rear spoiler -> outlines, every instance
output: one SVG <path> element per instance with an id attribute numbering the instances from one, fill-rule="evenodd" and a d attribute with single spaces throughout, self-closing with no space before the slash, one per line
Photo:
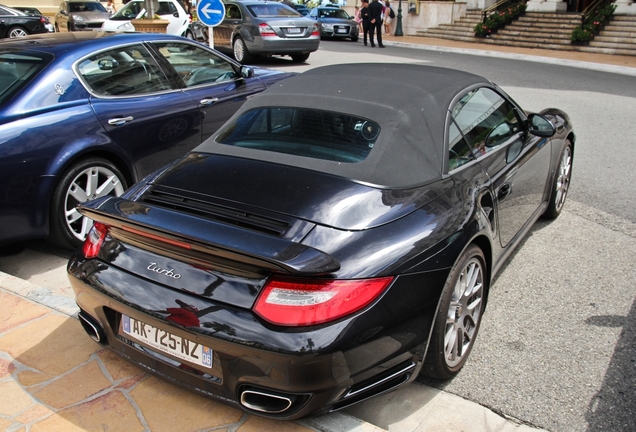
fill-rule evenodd
<path id="1" fill-rule="evenodd" d="M 79 212 L 92 220 L 122 229 L 126 228 L 164 237 L 170 242 L 178 241 L 190 245 L 199 252 L 243 262 L 249 257 L 249 262 L 256 262 L 269 270 L 299 275 L 320 275 L 334 272 L 340 269 L 340 263 L 330 255 L 314 248 L 283 239 L 260 233 L 250 231 L 221 223 L 120 198 L 109 196 L 82 204 L 78 208 Z"/>

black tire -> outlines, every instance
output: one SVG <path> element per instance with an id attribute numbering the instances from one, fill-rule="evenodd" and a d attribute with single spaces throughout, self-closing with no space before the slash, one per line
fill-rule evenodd
<path id="1" fill-rule="evenodd" d="M 301 54 L 297 54 L 291 55 L 292 60 L 295 62 L 303 62 L 307 60 L 309 58 L 310 54 L 311 53 L 305 53 Z"/>
<path id="2" fill-rule="evenodd" d="M 50 205 L 50 233 L 47 241 L 61 247 L 74 249 L 81 245 L 91 224 L 74 210 L 77 204 L 106 195 L 120 196 L 127 187 L 125 178 L 119 169 L 108 160 L 94 157 L 90 157 L 76 162 L 63 173 L 54 191 Z"/>
<path id="3" fill-rule="evenodd" d="M 243 39 L 239 36 L 234 40 L 233 47 L 233 51 L 235 60 L 242 64 L 250 63 L 253 59 L 247 48 Z"/>
<path id="4" fill-rule="evenodd" d="M 22 27 L 18 26 L 13 26 L 7 31 L 7 35 L 9 38 L 13 38 L 24 37 L 28 35 L 29 35 L 28 31 Z"/>
<path id="5" fill-rule="evenodd" d="M 572 171 L 572 143 L 567 139 L 565 145 L 560 157 L 556 170 L 555 176 L 551 190 L 549 205 L 542 216 L 548 219 L 554 219 L 558 217 L 563 209 L 570 183 Z"/>
<path id="6" fill-rule="evenodd" d="M 484 309 L 488 281 L 484 255 L 480 248 L 473 244 L 468 247 L 457 260 L 449 274 L 442 293 L 424 365 L 421 373 L 436 379 L 447 380 L 457 375 L 465 363 L 474 344 L 480 325 Z"/>
<path id="7" fill-rule="evenodd" d="M 359 37 L 357 36 L 353 36 L 355 37 L 351 37 L 351 41 L 353 42 L 357 42 L 359 39 Z"/>

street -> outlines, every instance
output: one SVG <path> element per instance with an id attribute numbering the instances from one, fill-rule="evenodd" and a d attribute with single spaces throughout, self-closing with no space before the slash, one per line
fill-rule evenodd
<path id="1" fill-rule="evenodd" d="M 636 171 L 632 166 L 636 158 L 635 118 L 636 114 L 636 77 L 551 64 L 390 46 L 379 52 L 355 43 L 322 41 L 320 51 L 312 54 L 307 63 L 299 65 L 284 59 L 267 59 L 258 66 L 297 71 L 334 63 L 382 62 L 417 63 L 468 70 L 490 78 L 527 110 L 536 111 L 550 107 L 560 108 L 569 114 L 577 135 L 572 183 L 562 216 L 553 222 L 539 221 L 495 278 L 477 342 L 465 367 L 453 381 L 441 382 L 419 378 L 420 383 L 457 395 L 524 423 L 551 431 L 636 431 L 636 272 L 632 259 L 636 254 L 636 187 Z M 36 241 L 0 250 L 0 271 L 28 280 L 65 296 L 72 296 L 61 265 L 71 254 Z M 384 429 L 399 430 L 394 426 L 381 423 L 385 413 L 400 406 L 405 416 L 409 412 L 399 394 L 409 394 L 407 389 L 351 407 L 346 412 Z"/>

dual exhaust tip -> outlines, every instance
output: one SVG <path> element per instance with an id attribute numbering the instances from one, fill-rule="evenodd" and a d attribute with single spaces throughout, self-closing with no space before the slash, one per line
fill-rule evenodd
<path id="1" fill-rule="evenodd" d="M 107 338 L 103 328 L 96 319 L 91 316 L 83 311 L 81 311 L 78 315 L 79 320 L 83 328 L 90 337 L 96 342 L 102 345 L 108 345 Z"/>
<path id="2" fill-rule="evenodd" d="M 310 398 L 311 394 L 289 394 L 281 393 L 266 389 L 249 386 L 243 386 L 239 391 L 239 403 L 244 407 L 249 410 L 265 414 L 274 415 L 289 415 L 299 410 Z"/>

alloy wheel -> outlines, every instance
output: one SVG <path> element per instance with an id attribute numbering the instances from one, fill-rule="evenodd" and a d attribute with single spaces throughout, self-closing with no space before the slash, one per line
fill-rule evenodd
<path id="1" fill-rule="evenodd" d="M 481 262 L 473 256 L 468 262 L 462 271 L 455 285 L 448 308 L 444 340 L 444 356 L 446 363 L 449 367 L 455 367 L 463 360 L 475 338 L 482 312 L 482 306 L 484 291 L 484 274 Z"/>
<path id="2" fill-rule="evenodd" d="M 565 202 L 570 182 L 572 162 L 571 151 L 570 146 L 566 146 L 562 155 L 557 175 L 554 202 L 556 210 L 560 211 Z"/>
<path id="3" fill-rule="evenodd" d="M 106 167 L 98 166 L 93 166 L 85 169 L 78 174 L 70 184 L 66 192 L 64 206 L 66 224 L 71 233 L 79 240 L 83 240 L 92 226 L 92 220 L 86 218 L 79 213 L 76 208 L 77 205 L 94 199 L 108 195 L 119 196 L 123 194 L 124 188 L 120 179 L 115 173 Z"/>

